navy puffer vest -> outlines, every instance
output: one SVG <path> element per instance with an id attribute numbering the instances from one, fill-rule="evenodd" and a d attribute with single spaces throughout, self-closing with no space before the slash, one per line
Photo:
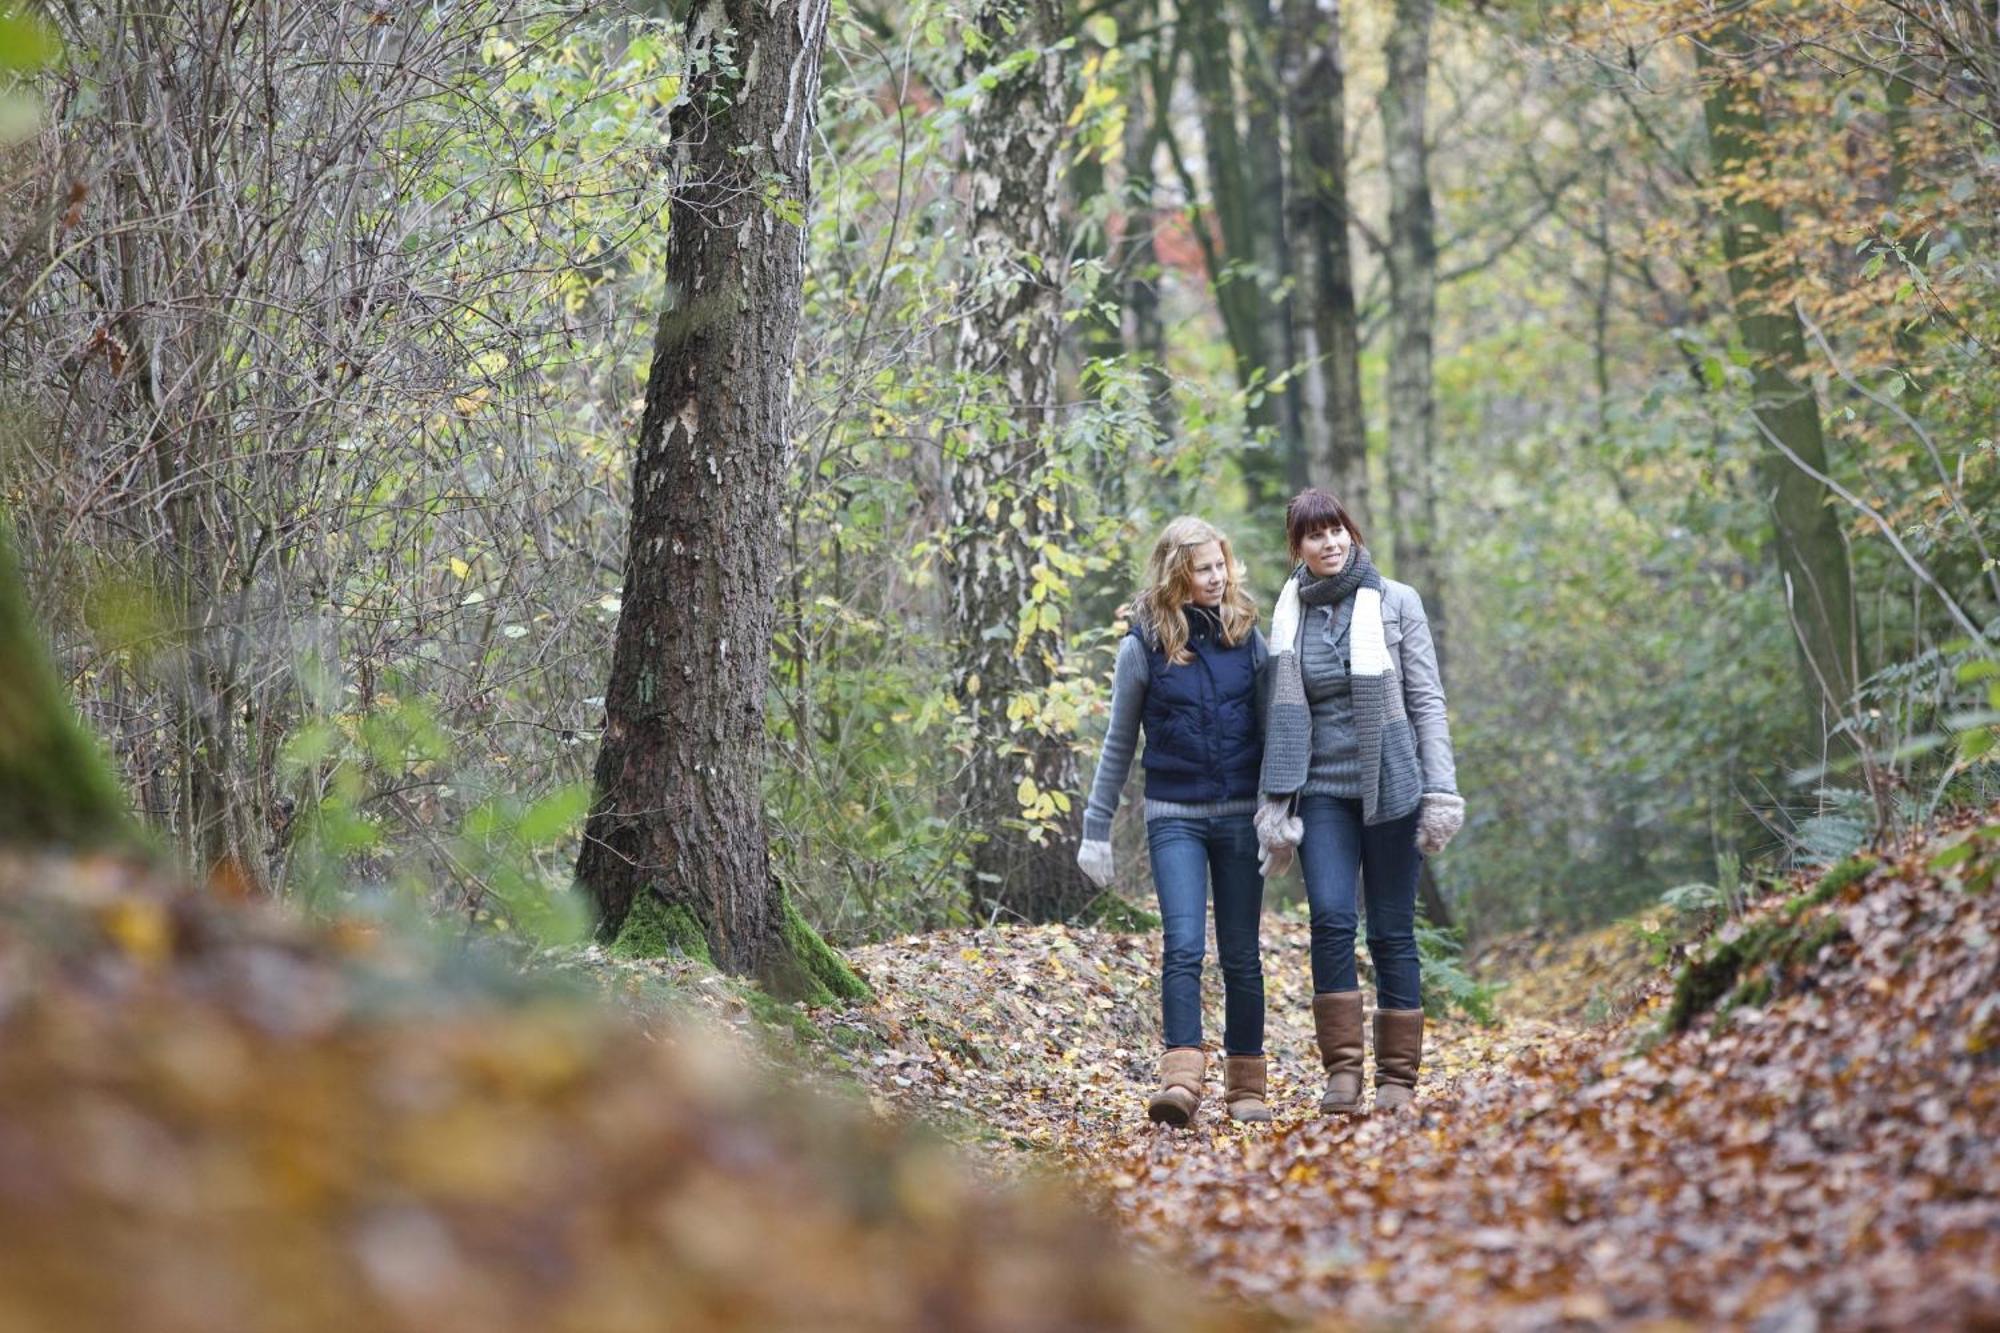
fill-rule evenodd
<path id="1" fill-rule="evenodd" d="M 1172 665 L 1157 644 L 1136 624 L 1131 631 L 1148 654 L 1148 682 L 1143 713 L 1145 797 L 1184 804 L 1253 798 L 1257 795 L 1263 746 L 1255 705 L 1258 663 L 1255 633 L 1233 647 L 1223 643 L 1219 618 L 1201 607 L 1185 607 L 1192 663 Z"/>

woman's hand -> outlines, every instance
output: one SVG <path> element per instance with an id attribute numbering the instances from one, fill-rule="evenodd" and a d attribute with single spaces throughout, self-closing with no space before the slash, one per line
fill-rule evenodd
<path id="1" fill-rule="evenodd" d="M 1083 840 L 1076 859 L 1079 868 L 1095 887 L 1102 889 L 1109 885 L 1114 875 L 1114 855 L 1111 842 L 1103 840 Z"/>
<path id="2" fill-rule="evenodd" d="M 1463 825 L 1465 807 L 1463 799 L 1453 793 L 1427 792 L 1422 795 L 1416 838 L 1418 850 L 1427 857 L 1441 852 Z"/>

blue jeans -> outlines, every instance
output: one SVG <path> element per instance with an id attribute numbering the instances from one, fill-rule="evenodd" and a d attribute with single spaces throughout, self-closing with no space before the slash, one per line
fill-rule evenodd
<path id="1" fill-rule="evenodd" d="M 1360 800 L 1308 795 L 1299 800 L 1304 836 L 1298 852 L 1310 910 L 1312 972 L 1315 994 L 1358 990 L 1355 954 L 1357 923 L 1357 871 L 1366 909 L 1368 943 L 1375 970 L 1378 1008 L 1407 1010 L 1421 1008 L 1420 965 L 1414 930 L 1417 888 L 1422 859 L 1414 841 L 1418 812 L 1392 822 L 1365 827 Z"/>
<path id="2" fill-rule="evenodd" d="M 1264 996 L 1259 940 L 1263 887 L 1256 834 L 1250 814 L 1188 818 L 1156 818 L 1147 822 L 1148 847 L 1163 927 L 1162 1010 L 1165 1045 L 1195 1047 L 1202 1045 L 1201 975 L 1205 945 L 1206 908 L 1212 886 L 1217 943 L 1225 990 L 1224 1044 L 1227 1055 L 1263 1054 Z"/>

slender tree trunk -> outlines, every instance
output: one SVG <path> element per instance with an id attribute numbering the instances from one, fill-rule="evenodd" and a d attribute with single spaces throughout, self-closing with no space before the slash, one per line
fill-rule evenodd
<path id="1" fill-rule="evenodd" d="M 1772 510 L 1778 560 L 1801 653 L 1808 695 L 1843 717 L 1861 673 L 1848 549 L 1825 488 L 1809 472 L 1827 473 L 1827 459 L 1818 406 L 1809 382 L 1803 332 L 1795 310 L 1772 299 L 1772 290 L 1790 280 L 1782 214 L 1761 195 L 1726 188 L 1720 213 L 1738 336 L 1754 358 L 1754 414 L 1764 442 L 1757 473 Z M 1755 88 L 1735 81 L 1703 46 L 1697 56 L 1713 80 L 1703 103 L 1712 170 L 1723 180 L 1757 179 L 1768 142 Z M 1714 46 L 1726 52 L 1748 50 L 1741 31 L 1728 26 L 1714 36 Z"/>
<path id="2" fill-rule="evenodd" d="M 628 552 L 592 810 L 577 868 L 609 934 L 641 907 L 665 920 L 670 935 L 731 971 L 757 975 L 787 994 L 812 989 L 793 918 L 770 868 L 760 792 L 766 753 L 765 720 L 783 485 L 790 442 L 789 391 L 800 308 L 809 166 L 829 0 L 720 0 L 693 13 L 683 35 L 690 73 L 669 119 L 677 176 L 665 288 L 635 456 Z"/>
<path id="3" fill-rule="evenodd" d="M 1155 166 L 1161 142 L 1160 117 L 1165 113 L 1162 86 L 1171 91 L 1172 52 L 1160 52 L 1149 62 L 1143 79 L 1135 69 L 1123 145 L 1126 207 L 1124 276 L 1126 345 L 1142 366 L 1154 428 L 1162 442 L 1172 441 L 1177 432 L 1159 294 L 1161 270 L 1154 237 L 1160 220 L 1155 204 L 1156 186 Z M 1149 23 L 1155 11 L 1150 3 L 1141 5 L 1138 22 Z M 1163 66 L 1167 75 L 1165 80 L 1155 77 Z"/>
<path id="4" fill-rule="evenodd" d="M 971 723 L 972 744 L 961 785 L 965 813 L 978 837 L 970 851 L 970 899 L 978 916 L 1010 915 L 1040 922 L 1073 916 L 1097 896 L 1072 861 L 1082 811 L 1068 797 L 1079 785 L 1068 737 L 1040 723 L 1044 693 L 1060 672 L 1064 642 L 1057 601 L 1050 601 L 1048 551 L 1063 542 L 1065 497 L 1048 463 L 1055 430 L 1055 381 L 1062 320 L 1060 194 L 1067 83 L 1060 50 L 1061 14 L 1057 0 L 983 0 L 973 14 L 964 81 L 989 80 L 965 112 L 963 175 L 969 189 L 967 301 L 955 362 L 969 393 L 987 400 L 969 405 L 952 442 L 953 527 L 958 535 L 952 589 L 959 645 L 954 690 Z M 994 66 L 1019 49 L 1038 50 L 1038 57 L 999 75 Z"/>
<path id="5" fill-rule="evenodd" d="M 1911 129 L 1909 107 L 1916 90 L 1911 75 L 1916 68 L 1915 53 L 1907 49 L 1899 53 L 1884 82 L 1885 89 L 1888 165 L 1884 204 L 1899 214 L 1903 213 L 1903 196 L 1908 184 L 1909 133 Z M 1905 386 L 1900 403 L 1915 416 L 1929 383 L 1922 369 L 1923 341 L 1919 320 L 1899 327 L 1894 338 Z M 1894 239 L 1905 256 L 1922 263 L 1927 229 L 1907 222 Z"/>
<path id="6" fill-rule="evenodd" d="M 1116 358 L 1125 351 L 1116 274 L 1120 266 L 1109 237 L 1112 209 L 1107 195 L 1111 184 L 1104 152 L 1094 152 L 1077 157 L 1067 174 L 1066 181 L 1071 202 L 1070 225 L 1073 258 L 1081 262 L 1097 261 L 1106 271 L 1087 308 L 1075 322 L 1077 361 Z M 1083 47 L 1087 60 L 1103 61 L 1107 51 L 1092 42 Z"/>
<path id="7" fill-rule="evenodd" d="M 1430 35 L 1434 0 L 1395 0 L 1393 23 L 1385 45 L 1387 73 L 1381 104 L 1390 205 L 1388 252 L 1392 306 L 1388 398 L 1395 570 L 1397 577 L 1416 586 L 1424 599 L 1441 672 L 1448 668 L 1446 599 L 1436 547 L 1435 413 L 1433 363 L 1436 268 L 1433 209 L 1429 186 L 1426 117 Z M 1427 861 L 1418 882 L 1425 915 L 1435 926 L 1450 927 L 1452 915 Z"/>
<path id="8" fill-rule="evenodd" d="M 1253 388 L 1273 375 L 1260 277 L 1260 253 L 1257 211 L 1243 137 L 1237 122 L 1238 94 L 1227 8 L 1206 0 L 1183 0 L 1178 11 L 1179 23 L 1187 28 L 1187 41 L 1203 132 L 1203 158 L 1215 230 L 1203 236 L 1204 258 L 1224 324 L 1239 385 L 1251 392 L 1244 416 L 1250 429 L 1270 436 L 1282 432 L 1278 396 L 1267 388 Z M 1253 509 L 1274 499 L 1283 481 L 1281 454 L 1257 449 L 1244 455 L 1242 469 Z M 1192 199 L 1196 182 L 1183 177 Z"/>
<path id="9" fill-rule="evenodd" d="M 1359 368 L 1359 330 L 1349 226 L 1341 18 L 1336 0 L 1288 0 L 1288 25 L 1300 64 L 1291 97 L 1294 232 L 1306 250 L 1316 358 L 1324 386 L 1322 445 L 1315 469 L 1367 531 L 1372 526 L 1366 463 L 1366 426 Z"/>
<path id="10" fill-rule="evenodd" d="M 1260 291 L 1259 311 L 1264 325 L 1263 339 L 1272 371 L 1287 374 L 1283 386 L 1275 390 L 1279 446 L 1288 487 L 1295 492 L 1309 483 L 1309 447 L 1303 375 L 1295 372 L 1302 361 L 1288 205 L 1291 189 L 1286 167 L 1285 127 L 1286 93 L 1295 53 L 1272 8 L 1272 0 L 1238 0 L 1244 23 L 1247 111 L 1247 175 L 1257 203 L 1252 211 L 1262 278 L 1271 283 L 1271 292 Z"/>
<path id="11" fill-rule="evenodd" d="M 1397 577 L 1418 587 L 1424 598 L 1442 669 L 1448 663 L 1446 602 L 1436 550 L 1435 411 L 1433 376 L 1436 255 L 1426 136 L 1428 57 L 1434 0 L 1395 0 L 1393 24 L 1386 42 L 1386 83 L 1380 100 L 1390 201 L 1388 264 L 1391 283 L 1391 346 L 1387 384 L 1394 566 Z"/>

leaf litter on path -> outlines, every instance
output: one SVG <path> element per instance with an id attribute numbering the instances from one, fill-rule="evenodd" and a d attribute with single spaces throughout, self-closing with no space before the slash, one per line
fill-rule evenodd
<path id="1" fill-rule="evenodd" d="M 1186 1132 L 1151 1126 L 1142 1113 L 1158 1053 L 1157 938 L 1050 925 L 903 938 L 851 955 L 881 997 L 874 1007 L 818 1020 L 875 1026 L 886 1046 L 859 1071 L 879 1104 L 932 1118 L 1012 1170 L 1060 1170 L 1141 1245 L 1215 1290 L 1320 1326 L 1805 1328 L 2000 1327 L 2000 1079 L 2000 900 L 1984 862 L 1960 858 L 1941 876 L 1937 841 L 1914 841 L 1802 920 L 1839 923 L 1810 954 L 1764 970 L 1725 1013 L 1658 1040 L 1671 980 L 1607 932 L 1572 954 L 1606 976 L 1537 983 L 1560 1000 L 1557 1018 L 1534 1018 L 1512 996 L 1494 1029 L 1455 1019 L 1430 1024 L 1416 1112 L 1343 1121 L 1318 1117 L 1304 920 L 1289 912 L 1266 917 L 1264 957 L 1274 1127 L 1237 1127 L 1223 1116 L 1215 1058 L 1202 1115 Z M 1617 995 L 1620 1021 L 1591 1025 L 1580 1017 L 1592 992 Z M 2000 857 L 2000 838 L 1959 831 L 1942 839 L 1980 838 L 1979 857 Z M 1221 1012 L 1213 966 L 1204 970 L 1210 1021 Z"/>

